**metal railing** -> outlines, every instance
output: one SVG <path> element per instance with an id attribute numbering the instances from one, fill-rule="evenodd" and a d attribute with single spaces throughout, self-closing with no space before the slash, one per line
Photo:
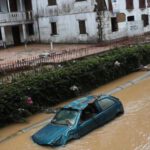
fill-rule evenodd
<path id="1" fill-rule="evenodd" d="M 49 56 L 48 56 L 44 58 L 40 58 L 39 56 L 27 58 L 22 60 L 18 60 L 13 62 L 11 62 L 0 64 L 0 74 L 5 74 L 6 71 L 7 73 L 12 72 L 26 70 L 33 69 L 34 67 L 43 66 L 41 65 L 57 64 L 74 59 L 75 59 L 86 56 L 92 54 L 92 51 L 88 50 L 90 49 L 83 48 L 81 49 L 76 49 L 68 51 L 66 50 L 63 51 L 50 53 Z"/>
<path id="2" fill-rule="evenodd" d="M 29 21 L 33 19 L 33 15 L 32 11 L 29 11 L 25 12 L 17 12 L 5 13 L 1 13 L 0 16 L 0 23 L 14 22 L 23 21 Z"/>
<path id="3" fill-rule="evenodd" d="M 90 47 L 77 49 L 68 49 L 57 51 L 53 51 L 49 52 L 49 55 L 41 57 L 37 56 L 28 58 L 25 58 L 21 60 L 18 60 L 11 62 L 0 63 L 0 75 L 4 75 L 5 73 L 9 73 L 33 69 L 44 65 L 50 65 L 61 64 L 62 62 L 66 62 L 68 61 L 77 59 L 82 58 L 86 56 L 92 55 L 100 53 L 104 53 L 107 51 L 117 47 L 121 47 L 125 46 L 130 45 L 142 44 L 149 43 L 150 41 L 149 39 L 145 39 L 142 43 L 144 36 L 140 36 L 142 37 L 137 37 L 117 40 L 115 41 L 103 42 L 100 44 L 95 45 Z"/>
<path id="4" fill-rule="evenodd" d="M 35 74 L 43 68 L 43 66 L 51 67 L 60 66 L 61 68 L 61 64 L 68 61 L 73 60 L 75 61 L 77 59 L 92 55 L 99 54 L 97 53 L 101 54 L 105 53 L 109 50 L 113 49 L 113 48 L 136 45 L 148 43 L 150 42 L 150 39 L 145 37 L 144 35 L 143 35 L 136 37 L 128 38 L 112 41 L 104 42 L 84 48 L 80 48 L 68 49 L 57 51 L 50 51 L 48 56 L 42 57 L 42 58 L 38 56 L 26 58 L 19 60 L 1 62 L 0 65 L 0 84 L 7 83 L 11 83 L 12 80 L 17 78 L 18 77 L 23 75 L 21 74 L 27 73 L 31 71 L 35 72 Z"/>

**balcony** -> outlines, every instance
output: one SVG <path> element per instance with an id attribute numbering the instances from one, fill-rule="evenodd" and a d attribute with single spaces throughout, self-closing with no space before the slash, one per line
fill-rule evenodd
<path id="1" fill-rule="evenodd" d="M 18 12 L 4 13 L 0 13 L 0 23 L 8 23 L 17 22 L 21 22 L 32 21 L 33 19 L 33 15 L 32 11 L 29 11 L 25 12 Z"/>

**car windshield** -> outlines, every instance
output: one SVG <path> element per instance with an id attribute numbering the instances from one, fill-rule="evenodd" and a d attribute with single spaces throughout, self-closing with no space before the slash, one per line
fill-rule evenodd
<path id="1" fill-rule="evenodd" d="M 67 109 L 63 109 L 59 111 L 51 122 L 51 123 L 55 124 L 66 125 L 74 125 L 75 123 L 79 112 L 77 110 Z"/>

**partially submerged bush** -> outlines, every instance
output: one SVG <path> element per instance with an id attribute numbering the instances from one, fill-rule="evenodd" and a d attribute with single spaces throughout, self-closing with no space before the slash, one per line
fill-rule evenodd
<path id="1" fill-rule="evenodd" d="M 113 50 L 102 56 L 97 55 L 88 57 L 81 60 L 66 63 L 61 67 L 56 69 L 50 70 L 44 70 L 36 75 L 31 74 L 25 75 L 20 78 L 16 81 L 11 84 L 3 85 L 0 86 L 0 126 L 1 126 L 7 123 L 19 121 L 23 119 L 27 116 L 38 111 L 40 111 L 41 107 L 50 106 L 56 105 L 66 99 L 71 98 L 75 96 L 75 92 L 69 89 L 74 85 L 76 85 L 81 93 L 85 92 L 103 84 L 113 80 L 134 71 L 138 68 L 140 64 L 146 64 L 150 63 L 150 45 L 146 45 L 144 46 L 136 47 L 136 46 L 128 48 L 121 48 Z M 28 105 L 25 101 L 27 97 L 31 97 L 33 101 L 32 105 Z M 116 60 L 120 65 L 115 65 Z"/>

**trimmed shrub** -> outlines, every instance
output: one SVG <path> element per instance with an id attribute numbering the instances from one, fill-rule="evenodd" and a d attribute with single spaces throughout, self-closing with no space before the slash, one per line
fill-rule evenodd
<path id="1" fill-rule="evenodd" d="M 150 63 L 150 45 L 146 45 L 144 46 L 137 46 L 125 48 L 121 48 L 113 50 L 103 55 L 99 55 L 87 57 L 83 59 L 66 63 L 60 68 L 53 69 L 51 70 L 47 69 L 43 69 L 40 73 L 34 74 L 34 75 L 30 73 L 26 75 L 24 75 L 20 78 L 12 82 L 12 84 L 0 85 L 0 126 L 13 122 L 24 121 L 24 118 L 28 116 L 41 110 L 42 107 L 52 106 L 57 104 L 67 99 L 74 97 L 76 93 L 70 90 L 71 86 L 75 85 L 79 88 L 80 94 L 102 85 L 108 82 L 118 78 L 134 71 L 138 68 L 140 64 L 146 64 Z M 28 105 L 26 102 L 27 97 L 31 97 L 33 101 L 33 105 Z M 120 66 L 116 66 L 114 65 L 117 60 L 120 64 Z"/>

